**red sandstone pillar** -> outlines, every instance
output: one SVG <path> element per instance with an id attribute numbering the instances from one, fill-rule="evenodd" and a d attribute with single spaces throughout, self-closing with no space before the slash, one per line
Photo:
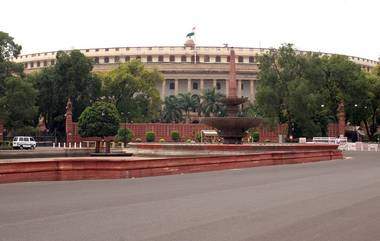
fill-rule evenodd
<path id="1" fill-rule="evenodd" d="M 237 96 L 236 71 L 235 57 L 235 53 L 233 48 L 232 47 L 230 51 L 230 55 L 229 74 L 229 83 L 228 96 L 231 97 L 235 97 Z"/>
<path id="2" fill-rule="evenodd" d="M 344 105 L 343 100 L 339 105 L 338 110 L 339 124 L 338 122 L 339 137 L 344 137 L 345 133 L 345 116 Z"/>
<path id="3" fill-rule="evenodd" d="M 72 104 L 70 98 L 69 98 L 67 103 L 66 110 L 66 120 L 65 124 L 66 130 L 66 143 L 72 143 L 73 141 L 74 136 L 73 129 L 72 111 Z"/>

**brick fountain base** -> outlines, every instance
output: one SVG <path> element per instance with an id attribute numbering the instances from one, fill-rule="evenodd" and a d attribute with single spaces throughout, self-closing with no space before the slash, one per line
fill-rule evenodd
<path id="1" fill-rule="evenodd" d="M 8 162 L 0 163 L 0 183 L 42 181 L 80 180 L 91 179 L 112 179 L 141 177 L 165 175 L 222 170 L 227 169 L 256 167 L 263 166 L 304 163 L 337 159 L 343 159 L 342 151 L 337 150 L 338 145 L 263 145 L 259 148 L 253 145 L 214 145 L 210 144 L 196 145 L 150 144 L 140 143 L 134 145 L 134 149 L 151 150 L 161 150 L 161 154 L 171 150 L 172 152 L 174 147 L 179 153 L 191 150 L 192 156 L 179 157 L 153 158 L 141 160 L 128 159 L 124 158 L 117 159 L 97 158 L 73 158 L 61 160 L 53 159 L 46 161 L 14 162 Z M 205 151 L 216 151 L 215 155 L 201 155 Z"/>

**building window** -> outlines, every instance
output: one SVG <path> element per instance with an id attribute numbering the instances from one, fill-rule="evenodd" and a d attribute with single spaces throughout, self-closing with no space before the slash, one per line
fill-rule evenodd
<path id="1" fill-rule="evenodd" d="M 107 48 L 104 50 L 108 52 L 110 50 Z"/>
<path id="2" fill-rule="evenodd" d="M 95 49 L 96 52 L 100 51 L 98 50 L 100 49 Z"/>
<path id="3" fill-rule="evenodd" d="M 128 47 L 127 46 L 126 51 L 129 51 L 131 49 Z"/>
<path id="4" fill-rule="evenodd" d="M 244 61 L 244 57 L 243 56 L 239 56 L 238 58 L 238 62 L 241 63 L 245 62 Z"/>
<path id="5" fill-rule="evenodd" d="M 48 66 L 47 65 L 47 63 L 46 59 L 43 63 L 44 67 Z"/>
<path id="6" fill-rule="evenodd" d="M 34 67 L 34 63 L 32 61 L 30 64 L 31 69 L 32 68 Z"/>
<path id="7" fill-rule="evenodd" d="M 99 64 L 99 57 L 95 57 L 95 59 L 94 60 L 96 64 Z"/>
<path id="8" fill-rule="evenodd" d="M 169 88 L 170 90 L 174 90 L 175 88 L 175 83 L 174 82 L 170 82 L 169 84 Z"/>
<path id="9" fill-rule="evenodd" d="M 136 56 L 137 61 L 138 60 L 141 60 L 141 56 Z"/>
<path id="10" fill-rule="evenodd" d="M 120 57 L 119 56 L 115 56 L 115 63 L 119 63 L 120 61 Z"/>
<path id="11" fill-rule="evenodd" d="M 182 55 L 181 58 L 181 62 L 186 62 L 187 61 L 187 57 L 184 55 Z"/>
<path id="12" fill-rule="evenodd" d="M 227 61 L 229 64 L 230 60 L 230 56 L 227 56 Z"/>
<path id="13" fill-rule="evenodd" d="M 147 62 L 152 62 L 152 57 L 153 56 L 149 55 L 147 57 Z"/>
<path id="14" fill-rule="evenodd" d="M 130 60 L 130 56 L 125 56 L 125 62 L 129 62 Z"/>
<path id="15" fill-rule="evenodd" d="M 55 60 L 51 60 L 51 65 L 54 65 L 55 64 Z"/>
<path id="16" fill-rule="evenodd" d="M 198 90 L 198 83 L 197 82 L 193 82 L 193 90 Z"/>
<path id="17" fill-rule="evenodd" d="M 170 55 L 169 58 L 170 63 L 171 62 L 175 62 L 175 56 L 174 55 Z"/>
<path id="18" fill-rule="evenodd" d="M 89 52 L 89 49 L 86 49 L 85 52 Z"/>
<path id="19" fill-rule="evenodd" d="M 221 90 L 221 83 L 219 82 L 216 83 L 216 88 L 217 90 Z"/>
<path id="20" fill-rule="evenodd" d="M 204 62 L 210 62 L 210 58 L 207 54 L 205 57 L 204 55 Z"/>
<path id="21" fill-rule="evenodd" d="M 200 58 L 198 54 L 196 57 L 196 62 L 199 63 Z M 191 62 L 194 63 L 194 55 L 192 55 L 191 58 Z"/>
<path id="22" fill-rule="evenodd" d="M 218 63 L 222 62 L 221 61 L 221 56 L 216 56 L 215 58 L 215 62 Z"/>
<path id="23" fill-rule="evenodd" d="M 164 57 L 161 55 L 159 55 L 158 58 L 158 62 L 163 62 L 164 61 Z"/>
<path id="24" fill-rule="evenodd" d="M 28 68 L 28 64 L 26 62 L 24 65 L 25 68 Z"/>
<path id="25" fill-rule="evenodd" d="M 105 57 L 104 59 L 104 63 L 109 63 L 109 57 Z"/>
<path id="26" fill-rule="evenodd" d="M 115 48 L 115 51 L 119 51 L 119 48 Z"/>
<path id="27" fill-rule="evenodd" d="M 47 54 L 48 53 L 44 53 L 45 57 Z"/>
<path id="28" fill-rule="evenodd" d="M 40 67 L 40 61 L 37 61 L 37 67 Z"/>
<path id="29" fill-rule="evenodd" d="M 241 83 L 241 90 L 244 90 L 244 85 L 245 84 Z"/>
<path id="30" fill-rule="evenodd" d="M 255 57 L 251 56 L 249 58 L 249 63 L 254 63 L 254 58 Z"/>

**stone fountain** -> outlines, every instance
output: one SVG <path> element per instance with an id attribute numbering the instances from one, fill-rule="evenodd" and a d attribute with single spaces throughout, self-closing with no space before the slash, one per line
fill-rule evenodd
<path id="1" fill-rule="evenodd" d="M 217 129 L 220 136 L 223 137 L 223 144 L 242 144 L 242 139 L 247 130 L 250 128 L 258 126 L 262 120 L 258 118 L 242 117 L 238 117 L 239 109 L 240 105 L 246 102 L 247 98 L 237 96 L 236 66 L 235 59 L 235 53 L 233 48 L 231 48 L 230 53 L 229 76 L 228 96 L 222 101 L 226 104 L 227 110 L 227 117 L 206 117 L 202 118 L 201 122 L 209 126 L 213 127 Z"/>

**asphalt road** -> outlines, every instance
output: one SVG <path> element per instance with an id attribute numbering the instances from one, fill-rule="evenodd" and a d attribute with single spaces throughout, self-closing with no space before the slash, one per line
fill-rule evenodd
<path id="1" fill-rule="evenodd" d="M 248 169 L 134 179 L 89 181 L 22 183 L 0 185 L 0 240 L 31 241 L 108 241 L 143 240 L 166 241 L 240 240 L 295 241 L 380 241 L 380 153 L 357 153 L 346 153 L 349 159 L 317 163 L 264 167 Z"/>

